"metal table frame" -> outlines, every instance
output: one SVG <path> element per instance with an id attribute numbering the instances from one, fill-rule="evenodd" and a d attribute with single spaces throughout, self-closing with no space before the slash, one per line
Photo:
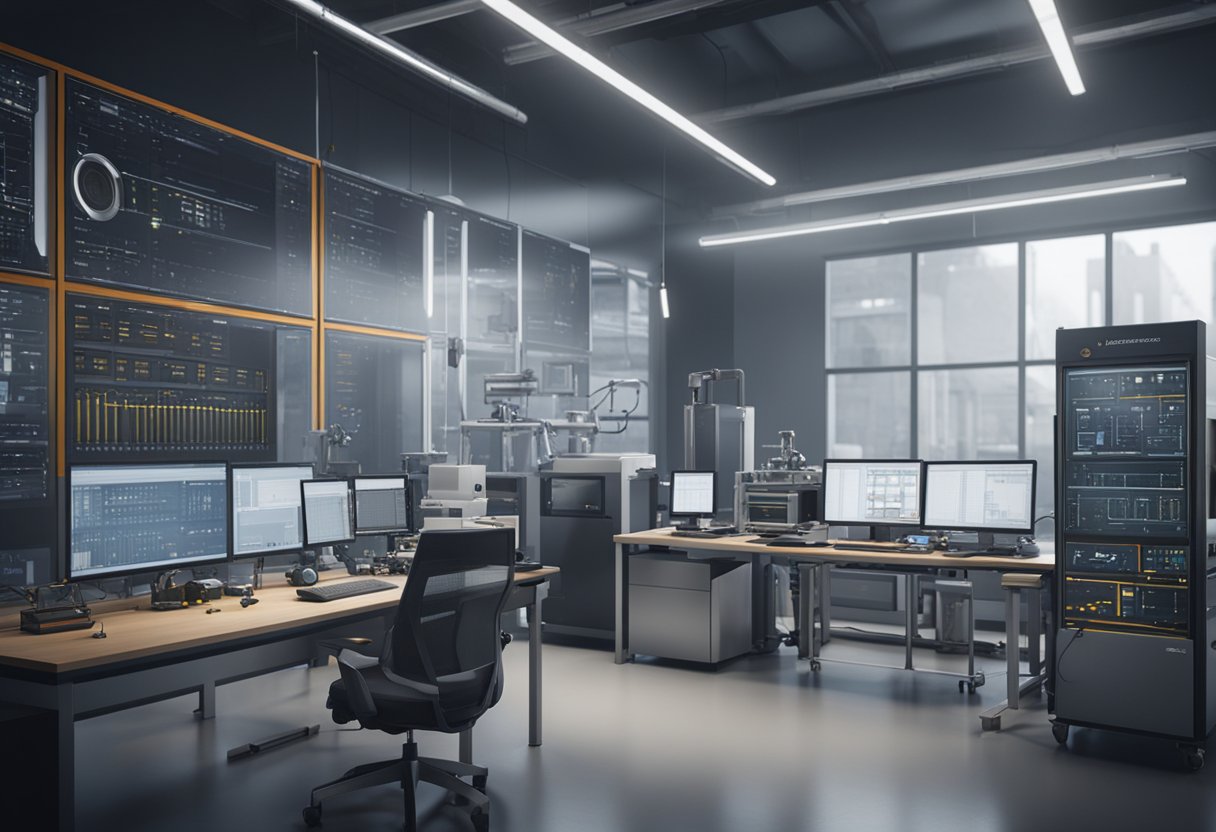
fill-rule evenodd
<path id="1" fill-rule="evenodd" d="M 369 626 L 378 624 L 385 632 L 397 613 L 393 607 L 381 610 L 358 610 L 326 622 L 253 637 L 228 638 L 202 650 L 190 650 L 104 665 L 82 671 L 59 674 L 38 673 L 0 665 L 0 702 L 53 713 L 55 725 L 53 776 L 48 776 L 47 795 L 25 796 L 21 802 L 37 812 L 41 828 L 67 831 L 75 828 L 75 722 L 191 693 L 198 694 L 197 718 L 210 720 L 216 716 L 216 687 L 291 667 L 326 665 L 330 654 L 318 643 L 328 639 L 368 635 Z M 542 670 L 541 609 L 549 589 L 548 578 L 516 585 L 503 612 L 529 608 L 529 746 L 540 747 L 542 740 Z M 472 737 L 470 731 L 460 734 L 460 761 L 472 762 Z"/>

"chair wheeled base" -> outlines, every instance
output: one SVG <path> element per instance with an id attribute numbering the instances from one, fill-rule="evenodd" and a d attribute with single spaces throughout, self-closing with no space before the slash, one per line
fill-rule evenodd
<path id="1" fill-rule="evenodd" d="M 408 731 L 401 758 L 356 766 L 337 779 L 312 789 L 310 805 L 302 811 L 306 826 L 315 827 L 321 825 L 323 801 L 366 788 L 393 783 L 400 785 L 404 793 L 405 832 L 417 832 L 416 795 L 419 781 L 433 784 L 462 799 L 457 801 L 469 812 L 475 831 L 484 832 L 489 829 L 489 799 L 485 793 L 488 770 L 484 767 L 436 758 L 420 758 L 412 731 Z M 469 778 L 471 782 L 466 782 L 460 778 Z"/>

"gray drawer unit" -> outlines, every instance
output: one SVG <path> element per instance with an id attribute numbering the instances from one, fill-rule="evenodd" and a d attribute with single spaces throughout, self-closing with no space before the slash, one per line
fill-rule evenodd
<path id="1" fill-rule="evenodd" d="M 717 663 L 751 651 L 752 603 L 749 564 L 726 561 L 689 560 L 685 555 L 669 553 L 645 553 L 631 557 L 629 573 L 629 644 L 636 653 L 665 658 L 706 663 Z"/>

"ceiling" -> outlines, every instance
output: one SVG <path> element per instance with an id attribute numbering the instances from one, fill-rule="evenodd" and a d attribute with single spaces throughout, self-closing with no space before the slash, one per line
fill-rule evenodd
<path id="1" fill-rule="evenodd" d="M 593 37 L 571 37 L 626 75 L 679 108 L 695 112 L 864 79 L 1042 41 L 1026 0 L 722 0 L 707 7 Z M 489 11 L 480 10 L 392 34 L 393 38 L 489 89 L 498 88 L 526 70 L 504 63 L 503 50 L 524 40 L 518 31 Z M 1057 0 L 1067 30 L 1097 29 L 1112 21 L 1202 5 L 1174 0 Z M 334 10 L 364 24 L 398 13 L 426 7 L 437 1 L 328 0 Z M 520 3 L 549 24 L 610 6 L 662 5 L 661 0 L 621 4 L 570 0 Z"/>

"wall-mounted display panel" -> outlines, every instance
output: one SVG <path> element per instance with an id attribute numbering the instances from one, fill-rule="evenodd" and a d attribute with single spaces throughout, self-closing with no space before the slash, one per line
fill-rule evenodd
<path id="1" fill-rule="evenodd" d="M 50 580 L 51 553 L 55 544 L 55 524 L 53 511 L 50 446 L 51 429 L 49 403 L 49 341 L 48 336 L 50 293 L 48 289 L 0 283 L 0 585 L 24 585 Z"/>
<path id="2" fill-rule="evenodd" d="M 425 203 L 403 191 L 365 177 L 328 167 L 324 169 L 325 251 L 325 316 L 328 320 L 418 332 L 429 329 L 425 294 L 436 289 L 428 285 L 425 258 L 428 252 L 426 238 L 434 219 Z"/>
<path id="3" fill-rule="evenodd" d="M 330 330 L 326 333 L 325 374 L 325 424 L 341 426 L 351 437 L 350 445 L 341 451 L 341 459 L 359 461 L 363 473 L 387 473 L 401 470 L 400 453 L 423 451 L 424 377 L 424 342 L 406 339 Z"/>
<path id="4" fill-rule="evenodd" d="M 0 270 L 49 274 L 49 164 L 50 145 L 48 129 L 49 89 L 53 79 L 47 70 L 17 59 L 0 56 Z"/>
<path id="5" fill-rule="evenodd" d="M 312 348 L 307 329 L 257 321 L 99 298 L 69 295 L 66 312 L 67 372 L 66 431 L 69 462 L 223 459 L 234 461 L 267 461 L 292 454 L 289 446 L 280 453 L 279 434 L 285 428 L 279 413 L 294 414 L 291 430 L 301 432 L 296 449 L 301 448 L 311 399 L 306 394 L 310 363 L 303 358 Z M 279 362 L 280 346 L 291 351 L 296 360 Z M 280 369 L 289 369 L 289 375 L 280 383 Z"/>
<path id="6" fill-rule="evenodd" d="M 479 216 L 470 218 L 467 235 L 467 338 L 471 345 L 514 348 L 518 344 L 519 326 L 519 230 L 517 226 Z M 480 395 L 470 387 L 469 400 Z"/>
<path id="7" fill-rule="evenodd" d="M 69 78 L 66 83 L 65 170 L 64 185 L 66 277 L 224 304 L 307 316 L 312 314 L 312 167 L 308 162 L 142 102 Z"/>
<path id="8" fill-rule="evenodd" d="M 587 249 L 524 230 L 522 234 L 521 253 L 523 340 L 526 344 L 587 352 L 591 351 L 591 287 L 590 254 Z"/>

